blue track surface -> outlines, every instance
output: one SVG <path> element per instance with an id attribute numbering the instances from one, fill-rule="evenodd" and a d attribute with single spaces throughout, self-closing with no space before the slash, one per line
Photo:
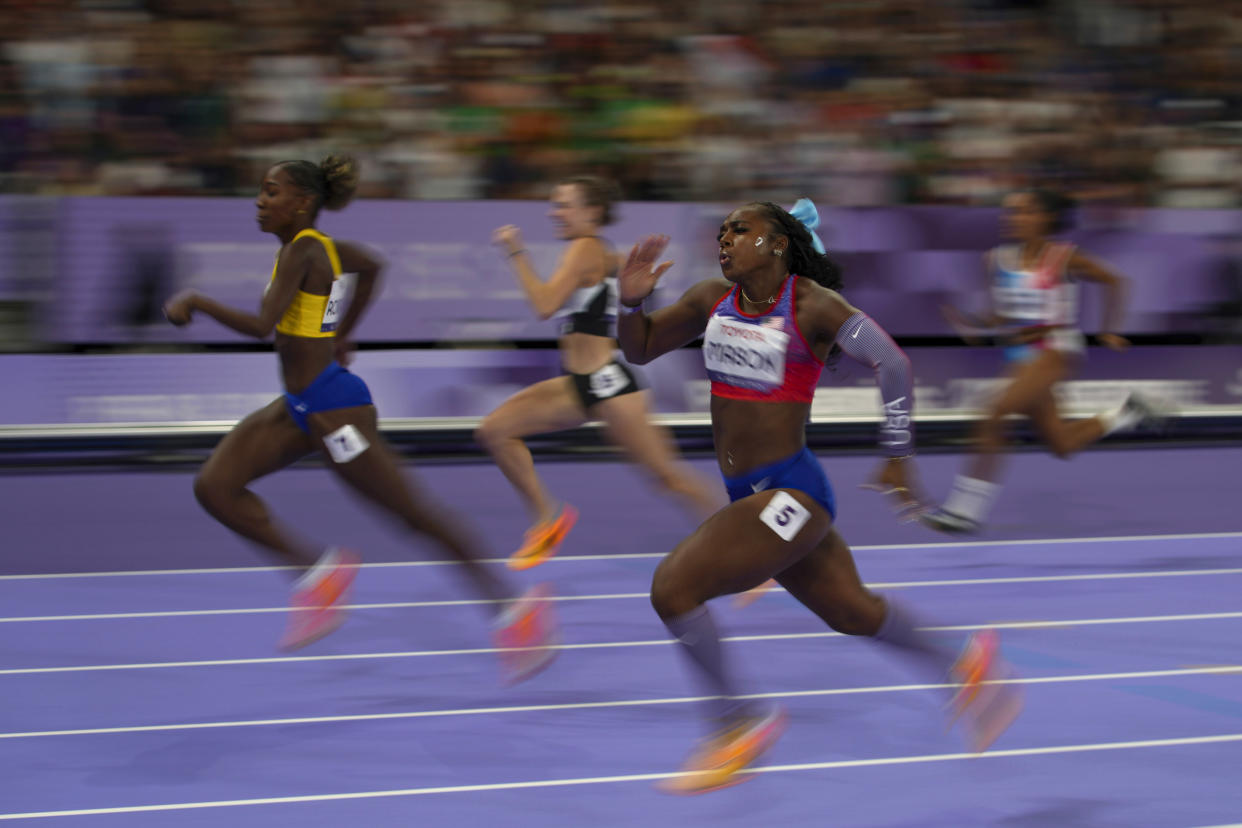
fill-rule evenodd
<path id="1" fill-rule="evenodd" d="M 872 461 L 824 458 L 842 501 L 841 532 L 856 546 L 860 571 L 872 587 L 897 594 L 948 642 L 979 626 L 996 625 L 1026 687 L 1027 710 L 987 755 L 968 756 L 939 709 L 943 694 L 869 642 L 832 635 L 788 595 L 774 591 L 743 611 L 718 601 L 718 617 L 748 692 L 777 696 L 790 712 L 790 730 L 745 785 L 687 800 L 658 793 L 652 782 L 675 769 L 699 732 L 691 687 L 644 595 L 656 561 L 689 527 L 679 513 L 646 490 L 636 471 L 613 462 L 544 465 L 550 486 L 575 498 L 583 516 L 559 557 L 523 577 L 553 583 L 565 646 L 549 671 L 512 691 L 501 689 L 485 623 L 491 607 L 475 602 L 433 550 L 411 547 L 372 520 L 322 472 L 297 469 L 264 482 L 261 491 L 311 535 L 359 545 L 371 563 L 356 581 L 351 619 L 337 634 L 291 657 L 273 648 L 284 622 L 285 573 L 273 571 L 196 510 L 186 474 L 141 472 L 0 477 L 0 494 L 11 507 L 0 592 L 0 819 L 45 813 L 39 824 L 110 826 L 529 825 L 550 828 L 623 825 L 1068 826 L 1202 826 L 1242 820 L 1242 652 L 1242 517 L 1234 475 L 1242 450 L 1097 451 L 1066 465 L 1038 455 L 1017 455 L 989 534 L 960 545 L 892 520 L 877 496 L 856 492 Z M 494 467 L 466 464 L 423 469 L 422 479 L 501 551 L 521 533 L 523 517 Z M 922 462 L 929 489 L 941 495 L 961 458 L 937 455 Z M 140 573 L 136 570 L 234 567 L 238 570 Z"/>

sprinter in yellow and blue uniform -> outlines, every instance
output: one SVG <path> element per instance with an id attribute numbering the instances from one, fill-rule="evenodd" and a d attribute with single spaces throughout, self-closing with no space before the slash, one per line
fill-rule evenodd
<path id="1" fill-rule="evenodd" d="M 327 294 L 311 293 L 299 287 L 274 329 L 278 335 L 316 339 L 335 339 L 347 289 L 347 282 L 343 279 L 341 261 L 335 242 L 330 237 L 310 228 L 297 232 L 290 244 L 296 244 L 302 239 L 312 239 L 321 244 L 331 266 L 332 282 Z M 372 401 L 365 383 L 342 366 L 339 361 L 332 361 L 301 393 L 285 392 L 285 399 L 290 415 L 303 432 L 310 433 L 306 415 L 317 411 L 371 405 Z M 267 289 L 275 285 L 279 266 L 279 256 Z"/>
<path id="2" fill-rule="evenodd" d="M 165 315 L 175 325 L 186 325 L 200 311 L 234 331 L 263 340 L 273 331 L 286 394 L 242 420 L 219 444 L 195 480 L 195 494 L 205 509 L 225 526 L 304 571 L 293 590 L 291 621 L 281 646 L 297 649 L 327 634 L 344 620 L 343 597 L 361 562 L 354 552 L 333 548 L 323 552 L 272 518 L 264 502 L 247 488 L 251 482 L 318 450 L 324 450 L 334 472 L 348 485 L 402 521 L 414 533 L 432 538 L 462 564 L 478 592 L 499 607 L 494 631 L 511 681 L 523 679 L 545 666 L 554 652 L 548 645 L 554 633 L 541 586 L 519 597 L 512 587 L 479 562 L 482 556 L 457 520 L 421 494 L 416 498 L 402 475 L 397 459 L 378 432 L 377 414 L 365 383 L 341 364 L 348 361 L 348 338 L 373 296 L 382 263 L 358 244 L 334 240 L 313 228 L 320 208 L 341 209 L 351 201 L 358 178 L 353 159 L 331 156 L 318 165 L 307 161 L 281 162 L 266 172 L 256 204 L 259 229 L 277 236 L 282 245 L 257 314 L 229 308 L 195 291 L 183 291 L 165 305 Z M 348 299 L 343 273 L 358 274 L 352 298 Z"/>

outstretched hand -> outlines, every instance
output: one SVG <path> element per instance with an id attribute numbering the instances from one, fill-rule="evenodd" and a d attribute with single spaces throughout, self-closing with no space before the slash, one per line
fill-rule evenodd
<path id="1" fill-rule="evenodd" d="M 652 293 L 658 280 L 672 265 L 673 261 L 664 261 L 657 265 L 655 263 L 667 247 L 670 240 L 666 235 L 652 235 L 644 238 L 635 244 L 618 275 L 619 288 L 618 292 L 619 300 L 622 304 L 636 306 Z"/>
<path id="2" fill-rule="evenodd" d="M 167 320 L 172 324 L 179 327 L 189 324 L 192 320 L 196 292 L 192 290 L 184 290 L 177 293 L 164 304 L 163 312 Z"/>
<path id="3" fill-rule="evenodd" d="M 524 247 L 520 229 L 514 225 L 505 225 L 493 231 L 492 238 L 492 243 L 503 249 L 506 253 L 511 255 L 521 251 Z"/>
<path id="4" fill-rule="evenodd" d="M 882 463 L 877 472 L 869 482 L 859 485 L 863 489 L 876 491 L 884 495 L 894 497 L 893 507 L 900 521 L 906 522 L 914 520 L 923 509 L 923 500 L 917 491 L 918 487 L 915 477 L 913 463 L 907 458 L 890 458 Z"/>

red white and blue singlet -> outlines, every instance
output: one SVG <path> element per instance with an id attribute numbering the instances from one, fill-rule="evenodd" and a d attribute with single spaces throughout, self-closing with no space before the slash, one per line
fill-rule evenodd
<path id="1" fill-rule="evenodd" d="M 735 285 L 715 305 L 706 330 L 703 353 L 713 395 L 726 398 L 767 402 L 811 402 L 823 368 L 796 323 L 796 276 L 791 275 L 782 283 L 777 300 L 768 312 L 753 315 L 742 311 L 739 304 L 740 288 Z M 816 457 L 805 446 L 790 457 L 737 475 L 725 475 L 724 482 L 731 502 L 769 489 L 795 489 L 805 493 L 821 504 L 831 518 L 836 516 L 835 494 Z"/>
<path id="2" fill-rule="evenodd" d="M 1072 243 L 1050 242 L 1044 246 L 1035 265 L 1030 268 L 1021 268 L 1021 250 L 1017 245 L 1000 247 L 993 250 L 990 259 L 992 267 L 992 295 L 994 308 L 1007 324 L 1020 327 L 1045 326 L 1049 332 L 1040 340 L 1030 346 L 1018 346 L 1012 357 L 1019 358 L 1031 355 L 1031 349 L 1048 349 L 1080 353 L 1085 347 L 1085 340 L 1077 326 L 1078 304 L 1078 285 L 1068 277 L 1068 264 L 1076 248 Z"/>
<path id="3" fill-rule="evenodd" d="M 772 402 L 811 402 L 824 365 L 816 358 L 796 322 L 796 275 L 790 275 L 783 282 L 776 302 L 767 312 L 756 314 L 747 313 L 740 308 L 740 289 L 736 284 L 717 303 L 709 319 L 703 346 L 704 359 L 713 395 L 726 398 Z"/>

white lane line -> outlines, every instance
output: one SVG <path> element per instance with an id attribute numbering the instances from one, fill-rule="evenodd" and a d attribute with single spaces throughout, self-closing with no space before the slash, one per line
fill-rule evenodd
<path id="1" fill-rule="evenodd" d="M 867 583 L 870 589 L 895 589 L 1037 583 L 1232 575 L 1242 574 L 1242 568 L 1100 573 L 1066 575 L 996 577 L 990 578 L 888 582 Z M 0 623 L 103 620 L 259 614 L 289 612 L 288 606 L 274 607 L 188 610 L 0 617 Z M 355 610 L 426 608 L 485 605 L 504 603 L 494 599 L 448 599 L 438 600 L 348 604 L 344 609 Z M 553 602 L 571 602 L 634 599 L 649 599 L 649 592 L 618 593 L 552 596 L 541 600 Z M 776 587 L 772 592 L 785 592 L 783 588 Z"/>
<path id="2" fill-rule="evenodd" d="M 854 552 L 929 550 L 949 550 L 1077 544 L 1122 543 L 1150 541 L 1185 541 L 1242 538 L 1242 532 L 1222 532 L 1218 533 L 1200 533 L 1006 540 L 866 545 L 851 546 Z M 297 568 L 285 566 L 248 566 L 240 567 L 84 572 L 0 575 L 0 581 L 149 576 L 254 573 L 289 571 Z M 591 555 L 559 555 L 542 564 L 582 561 L 644 559 L 658 559 L 664 557 L 668 550 L 652 553 L 626 553 Z M 459 565 L 455 560 L 419 560 L 405 561 L 363 563 L 362 568 L 396 568 Z M 506 564 L 508 558 L 488 558 L 481 561 L 490 564 Z"/>
<path id="3" fill-rule="evenodd" d="M 0 676 L 172 668 L 275 664 L 490 654 L 501 653 L 503 649 L 489 647 L 437 650 L 334 654 L 311 656 L 283 656 L 206 660 L 0 669 Z M 1242 612 L 1209 613 L 1080 619 L 992 622 L 977 624 L 923 627 L 924 632 L 969 631 L 987 629 L 1054 629 L 1081 626 L 1231 619 L 1242 618 Z M 611 642 L 596 642 L 552 645 L 551 649 L 560 651 L 661 646 L 672 644 L 672 639 L 654 639 Z M 813 639 L 843 637 L 841 633 L 825 631 L 817 632 L 744 635 L 722 637 L 725 642 L 744 642 Z"/>
<path id="4" fill-rule="evenodd" d="M 706 701 L 709 697 L 668 697 L 590 702 L 505 706 L 305 717 L 168 724 L 19 732 L 0 732 L 0 739 L 15 739 L 68 736 L 123 734 L 248 727 L 358 722 L 460 716 L 599 709 L 695 703 Z M 1027 677 L 985 682 L 989 684 L 1011 684 L 1024 685 L 1199 676 L 1242 675 L 1242 665 L 1220 665 L 1222 666 L 1109 673 Z M 954 688 L 958 685 L 947 683 L 928 683 L 770 692 L 744 695 L 740 698 L 759 700 L 920 691 Z"/>
<path id="5" fill-rule="evenodd" d="M 438 794 L 455 794 L 653 781 L 682 776 L 681 772 L 657 772 L 620 775 L 429 787 L 357 792 L 178 803 L 0 814 L 0 820 L 176 811 L 215 808 L 405 797 Z M 767 774 L 962 761 L 1152 748 L 1232 743 L 1242 741 L 1242 732 L 1218 735 L 994 750 L 984 753 L 951 753 L 841 760 L 756 767 L 752 772 Z"/>

